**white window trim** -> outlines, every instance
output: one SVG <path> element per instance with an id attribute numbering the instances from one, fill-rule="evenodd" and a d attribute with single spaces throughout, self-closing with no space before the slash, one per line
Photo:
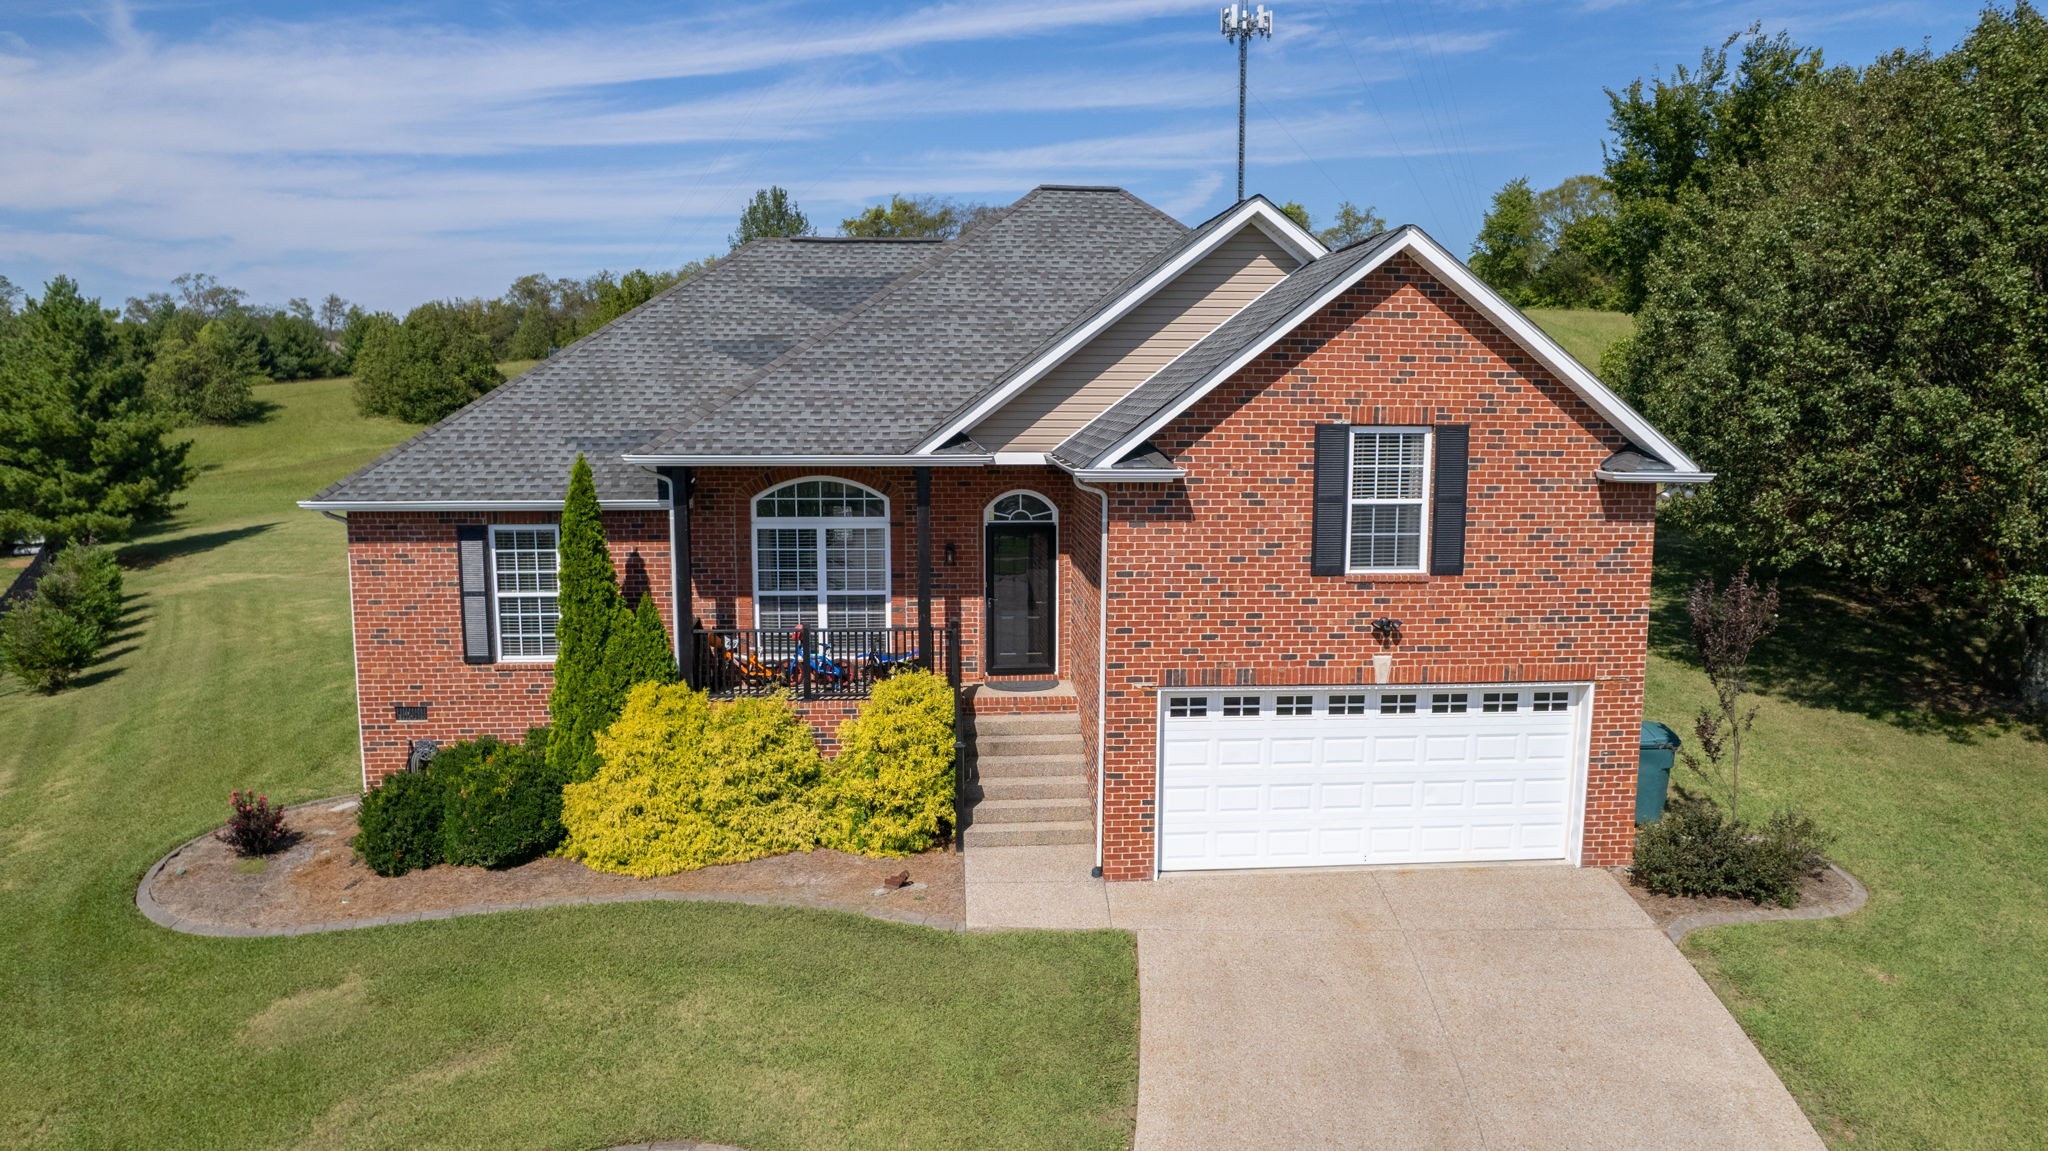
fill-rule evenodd
<path id="1" fill-rule="evenodd" d="M 1346 574 L 1426 574 L 1429 570 L 1432 518 L 1434 451 L 1434 429 L 1426 426 L 1396 425 L 1351 425 L 1347 435 L 1346 496 L 1346 513 L 1344 542 Z M 1356 446 L 1359 432 L 1378 433 L 1421 433 L 1423 438 L 1422 487 L 1420 502 L 1420 533 L 1417 565 L 1410 567 L 1353 567 L 1351 563 L 1355 509 L 1360 506 L 1406 505 L 1417 501 L 1402 499 L 1357 499 L 1353 495 L 1356 479 Z"/>
<path id="2" fill-rule="evenodd" d="M 984 509 L 984 523 L 994 525 L 1057 525 L 1059 521 L 1059 508 L 1057 502 L 1043 493 L 1030 489 L 1013 489 L 1002 493 L 990 500 Z M 998 520 L 993 517 L 996 506 L 1004 500 L 1015 495 L 1031 496 L 1051 509 L 1052 516 L 1051 520 Z"/>
<path id="3" fill-rule="evenodd" d="M 505 598 L 524 599 L 546 598 L 542 593 L 502 593 L 498 586 L 496 557 L 499 549 L 498 541 L 500 533 L 546 531 L 553 534 L 555 542 L 557 589 L 557 653 L 559 649 L 560 561 L 561 530 L 559 524 L 534 523 L 530 524 L 490 524 L 487 573 L 492 637 L 496 662 L 549 665 L 557 660 L 557 655 L 508 655 L 505 648 L 501 604 Z"/>
<path id="4" fill-rule="evenodd" d="M 893 626 L 896 616 L 893 589 L 894 541 L 891 525 L 891 504 L 887 495 L 867 485 L 834 475 L 809 475 L 770 484 L 749 497 L 750 526 L 748 544 L 754 627 L 762 628 L 762 600 L 764 596 L 786 597 L 804 594 L 785 591 L 765 591 L 760 587 L 759 532 L 761 528 L 812 528 L 817 530 L 818 568 L 818 588 L 815 593 L 820 630 L 830 630 L 835 626 L 829 618 L 829 595 L 873 595 L 877 592 L 833 593 L 827 590 L 825 530 L 829 527 L 882 528 L 885 563 L 883 570 L 884 627 Z M 762 497 L 788 486 L 808 481 L 831 481 L 863 491 L 882 501 L 883 514 L 879 517 L 760 517 L 757 504 Z"/>

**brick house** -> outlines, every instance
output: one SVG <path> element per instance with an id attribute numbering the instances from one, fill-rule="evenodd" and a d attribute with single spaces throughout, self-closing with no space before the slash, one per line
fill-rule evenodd
<path id="1" fill-rule="evenodd" d="M 754 242 L 333 485 L 302 506 L 346 516 L 365 783 L 402 769 L 419 741 L 517 733 L 544 720 L 552 643 L 555 525 L 571 460 L 590 458 L 624 588 L 662 608 L 684 677 L 717 695 L 787 689 L 826 739 L 877 677 L 907 663 L 928 663 L 960 684 L 970 780 L 967 843 L 1093 843 L 1107 878 L 1147 880 L 1163 870 L 1526 859 L 1608 866 L 1628 858 L 1647 635 L 1653 511 L 1659 488 L 1712 478 L 1428 236 L 1405 226 L 1331 252 L 1259 197 L 1191 229 L 1118 189 L 1047 186 L 952 241 L 791 239 Z"/>

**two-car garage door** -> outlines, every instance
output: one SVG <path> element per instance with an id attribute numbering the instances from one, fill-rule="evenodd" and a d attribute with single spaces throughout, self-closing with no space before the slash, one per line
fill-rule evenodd
<path id="1" fill-rule="evenodd" d="M 1584 771 L 1580 726 L 1585 688 L 1572 686 L 1499 686 L 1382 689 L 1170 690 L 1162 692 L 1159 833 L 1161 870 L 1179 870 L 1566 858 Z"/>

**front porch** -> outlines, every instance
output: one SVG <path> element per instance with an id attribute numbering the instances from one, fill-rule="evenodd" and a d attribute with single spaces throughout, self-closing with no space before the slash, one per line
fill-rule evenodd
<path id="1" fill-rule="evenodd" d="M 670 528 L 676 576 L 666 614 L 678 622 L 677 664 L 685 681 L 718 697 L 784 692 L 821 704 L 866 698 L 875 682 L 909 666 L 928 668 L 961 689 L 988 682 L 1042 681 L 1075 685 L 1091 699 L 1096 688 L 1099 504 L 1064 473 L 1046 466 L 957 468 L 852 468 L 820 474 L 770 468 L 664 468 L 673 498 Z"/>

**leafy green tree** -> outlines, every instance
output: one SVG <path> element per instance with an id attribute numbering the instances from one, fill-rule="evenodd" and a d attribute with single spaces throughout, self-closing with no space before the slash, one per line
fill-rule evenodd
<path id="1" fill-rule="evenodd" d="M 1316 233 L 1319 240 L 1327 247 L 1333 250 L 1385 231 L 1388 223 L 1371 205 L 1361 211 L 1352 201 L 1340 201 L 1332 224 Z"/>
<path id="2" fill-rule="evenodd" d="M 1542 247 L 1536 197 L 1526 178 L 1518 177 L 1509 181 L 1494 196 L 1473 246 L 1469 263 L 1473 271 L 1511 302 L 1522 305 L 1530 301 L 1535 274 Z"/>
<path id="3" fill-rule="evenodd" d="M 142 370 L 124 354 L 110 314 L 97 301 L 83 298 L 72 281 L 59 276 L 0 335 L 0 536 L 42 536 L 52 541 L 117 538 L 171 514 L 175 496 L 195 475 L 185 459 L 190 443 L 171 441 L 172 422 L 148 403 Z"/>
<path id="4" fill-rule="evenodd" d="M 925 195 L 907 197 L 893 194 L 886 205 L 872 205 L 857 215 L 841 220 L 840 235 L 851 237 L 878 238 L 907 238 L 930 237 L 949 239 L 989 218 L 996 210 L 987 204 L 957 202 L 947 198 Z"/>
<path id="5" fill-rule="evenodd" d="M 2016 683 L 2022 699 L 2048 706 L 2048 323 L 2048 131 L 2048 25 L 2032 7 L 1987 11 L 1969 37 L 1950 54 L 1893 53 L 1859 73 L 1842 68 L 1818 75 L 1780 103 L 1751 157 L 1722 156 L 1700 187 L 1683 195 L 1649 271 L 1635 335 L 1611 360 L 1624 392 L 1719 476 L 1669 513 L 1715 547 L 1774 567 L 1813 562 L 1869 584 L 1927 590 L 1958 610 L 1995 612 L 2025 632 L 2027 654 Z"/>
<path id="6" fill-rule="evenodd" d="M 755 239 L 797 237 L 815 235 L 815 230 L 809 219 L 789 197 L 787 191 L 779 186 L 771 186 L 756 192 L 741 213 L 738 228 L 729 238 L 731 247 L 737 248 Z"/>
<path id="7" fill-rule="evenodd" d="M 1535 301 L 1543 306 L 1571 308 L 1613 308 L 1619 304 L 1614 268 L 1619 255 L 1613 198 L 1607 182 L 1597 175 L 1577 175 L 1536 196 L 1540 252 L 1531 284 Z"/>
<path id="8" fill-rule="evenodd" d="M 508 352 L 509 358 L 519 360 L 534 360 L 546 358 L 554 346 L 554 329 L 553 322 L 546 309 L 538 305 L 529 304 L 512 339 Z"/>
<path id="9" fill-rule="evenodd" d="M 327 347 L 325 334 L 308 309 L 306 315 L 293 311 L 271 313 L 264 318 L 258 349 L 266 378 L 280 381 L 309 379 L 330 375 L 334 370 L 333 358 Z"/>
<path id="10" fill-rule="evenodd" d="M 1670 79 L 1637 80 L 1621 91 L 1607 90 L 1613 141 L 1603 147 L 1606 174 L 1616 202 L 1616 255 L 1620 304 L 1633 312 L 1643 303 L 1645 272 L 1673 219 L 1683 193 L 1705 191 L 1717 172 L 1739 167 L 1760 155 L 1778 105 L 1822 73 L 1821 52 L 1800 47 L 1782 33 L 1766 37 L 1755 24 L 1746 33 L 1728 37 L 1718 48 L 1705 50 L 1697 69 L 1678 68 Z M 1739 59 L 1731 72 L 1728 50 L 1746 37 Z"/>
<path id="11" fill-rule="evenodd" d="M 145 393 L 152 405 L 181 423 L 197 422 L 231 424 L 248 418 L 257 411 L 251 385 L 267 381 L 255 343 L 220 319 L 206 322 L 190 340 L 178 335 L 167 336 L 158 346 L 145 378 Z"/>
<path id="12" fill-rule="evenodd" d="M 1279 206 L 1279 211 L 1295 223 L 1305 231 L 1314 232 L 1314 227 L 1309 209 L 1297 201 L 1289 201 Z"/>
<path id="13" fill-rule="evenodd" d="M 398 325 L 398 317 L 386 312 L 369 312 L 352 305 L 348 309 L 337 339 L 339 346 L 335 367 L 341 373 L 353 372 L 356 358 L 372 330 L 381 325 Z"/>
<path id="14" fill-rule="evenodd" d="M 0 322 L 10 318 L 15 314 L 17 300 L 21 297 L 22 291 L 5 276 L 0 274 Z"/>
<path id="15" fill-rule="evenodd" d="M 503 382 L 486 339 L 477 331 L 474 313 L 457 305 L 430 303 L 414 308 L 402 323 L 369 322 L 353 359 L 357 407 L 362 414 L 387 416 L 414 423 L 429 423 L 446 417 Z"/>
<path id="16" fill-rule="evenodd" d="M 595 736 L 616 721 L 631 686 L 641 682 L 673 683 L 676 672 L 668 640 L 653 602 L 643 596 L 638 613 L 624 606 L 605 536 L 593 476 L 586 459 L 580 454 L 572 467 L 560 527 L 557 644 L 553 688 L 549 703 L 551 730 L 547 751 L 549 763 L 566 782 L 589 780 L 597 771 Z"/>

